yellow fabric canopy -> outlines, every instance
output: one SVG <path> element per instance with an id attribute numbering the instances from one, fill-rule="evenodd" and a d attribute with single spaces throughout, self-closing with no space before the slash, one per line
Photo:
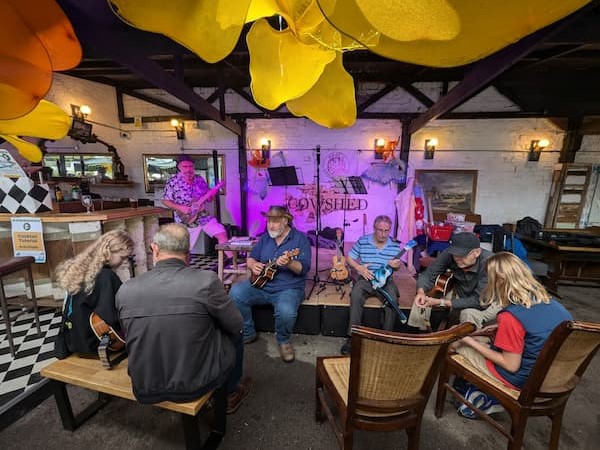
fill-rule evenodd
<path id="1" fill-rule="evenodd" d="M 81 48 L 70 23 L 54 0 L 30 0 L 26 2 L 18 0 L 5 0 L 0 3 L 0 16 L 3 20 L 0 30 L 0 119 L 16 118 L 30 112 L 47 93 L 51 84 L 53 70 L 63 70 L 76 66 L 81 58 Z"/>
<path id="2" fill-rule="evenodd" d="M 23 156 L 30 161 L 35 162 L 40 162 L 42 158 L 41 150 L 37 146 L 22 139 L 18 136 L 28 136 L 56 140 L 65 137 L 69 130 L 72 122 L 72 118 L 57 106 L 50 102 L 42 100 L 33 111 L 26 115 L 15 119 L 0 120 L 0 136 L 13 145 L 19 152 Z"/>
<path id="3" fill-rule="evenodd" d="M 450 67 L 462 65 L 485 57 L 537 30 L 557 21 L 587 4 L 590 0 L 263 0 L 184 0 L 174 3 L 166 3 L 161 0 L 112 0 L 120 17 L 139 28 L 162 33 L 178 41 L 208 62 L 214 62 L 226 57 L 236 44 L 244 23 L 254 22 L 247 36 L 250 59 L 251 88 L 256 103 L 268 109 L 275 109 L 285 103 L 293 114 L 306 117 L 326 127 L 346 127 L 354 124 L 356 113 L 353 82 L 342 63 L 343 52 L 365 48 L 390 59 L 434 67 Z M 276 15 L 284 18 L 288 28 L 274 29 L 265 18 Z"/>

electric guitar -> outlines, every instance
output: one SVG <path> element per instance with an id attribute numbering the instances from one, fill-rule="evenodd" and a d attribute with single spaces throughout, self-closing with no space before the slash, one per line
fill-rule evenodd
<path id="1" fill-rule="evenodd" d="M 265 284 L 273 279 L 276 273 L 278 268 L 277 263 L 277 258 L 268 262 L 263 268 L 259 275 L 252 274 L 252 280 L 251 282 L 252 286 L 261 289 L 265 286 Z M 292 250 L 284 252 L 283 256 L 287 256 L 293 259 L 298 256 L 300 252 L 298 248 L 297 248 Z"/>
<path id="2" fill-rule="evenodd" d="M 225 181 L 219 181 L 214 187 L 209 190 L 201 197 L 195 200 L 193 200 L 190 206 L 191 210 L 189 214 L 177 213 L 182 222 L 188 226 L 195 226 L 201 212 L 204 211 L 204 206 L 206 202 L 212 199 L 225 184 Z"/>
<path id="3" fill-rule="evenodd" d="M 89 319 L 89 323 L 92 330 L 100 342 L 98 349 L 98 355 L 104 367 L 109 368 L 111 367 L 111 362 L 109 356 L 109 352 L 118 352 L 123 350 L 125 346 L 125 342 L 124 338 L 103 320 L 99 315 L 94 312 L 92 312 Z"/>
<path id="4" fill-rule="evenodd" d="M 388 265 L 376 269 L 373 273 L 374 278 L 370 281 L 373 288 L 375 289 L 379 289 L 384 287 L 389 277 L 393 272 L 393 268 Z M 393 259 L 397 259 L 401 257 L 405 252 L 411 249 L 417 245 L 417 242 L 414 240 L 410 240 Z"/>

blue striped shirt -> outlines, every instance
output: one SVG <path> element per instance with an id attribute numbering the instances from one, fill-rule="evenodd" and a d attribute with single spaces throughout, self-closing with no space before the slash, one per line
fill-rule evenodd
<path id="1" fill-rule="evenodd" d="M 368 269 L 372 271 L 386 265 L 390 260 L 395 258 L 400 252 L 402 248 L 400 243 L 388 237 L 385 247 L 379 248 L 375 245 L 373 233 L 362 237 L 357 241 L 349 252 L 349 256 L 356 260 L 360 260 L 360 264 L 368 264 Z"/>

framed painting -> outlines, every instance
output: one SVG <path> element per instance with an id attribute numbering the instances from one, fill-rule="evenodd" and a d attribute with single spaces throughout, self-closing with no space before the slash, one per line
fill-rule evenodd
<path id="1" fill-rule="evenodd" d="M 477 183 L 478 170 L 415 170 L 416 182 L 423 190 L 427 198 L 431 200 L 431 207 L 434 212 L 455 212 L 474 213 Z"/>

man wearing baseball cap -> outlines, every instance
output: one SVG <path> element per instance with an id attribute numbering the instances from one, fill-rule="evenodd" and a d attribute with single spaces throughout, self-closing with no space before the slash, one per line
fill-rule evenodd
<path id="1" fill-rule="evenodd" d="M 453 310 L 458 311 L 460 322 L 472 322 L 480 329 L 486 321 L 494 319 L 499 309 L 495 304 L 484 308 L 480 303 L 480 296 L 487 283 L 487 275 L 485 271 L 485 262 L 493 253 L 481 248 L 479 238 L 473 233 L 464 232 L 455 234 L 451 238 L 449 247 L 439 254 L 431 266 L 425 271 L 419 275 L 417 283 L 417 293 L 415 297 L 413 309 L 409 318 L 409 325 L 415 326 L 423 308 L 434 307 L 440 307 L 446 310 L 444 315 Z M 438 276 L 446 273 L 447 271 L 451 271 L 454 288 L 452 292 L 444 298 L 433 298 L 427 295 L 435 285 Z"/>

